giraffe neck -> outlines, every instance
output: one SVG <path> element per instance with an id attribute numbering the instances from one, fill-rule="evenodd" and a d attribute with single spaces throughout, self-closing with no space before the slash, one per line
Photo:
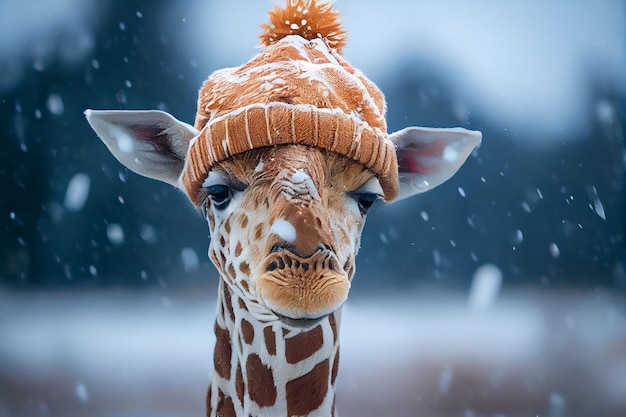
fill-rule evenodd
<path id="1" fill-rule="evenodd" d="M 228 288 L 221 278 L 220 285 L 217 316 L 215 325 L 216 343 L 214 355 L 214 371 L 207 397 L 207 416 L 334 416 L 334 386 L 338 368 L 339 352 L 338 330 L 339 326 L 339 312 L 333 313 L 310 326 L 304 327 L 291 326 L 279 320 L 269 320 L 257 319 L 248 309 L 243 299 Z"/>

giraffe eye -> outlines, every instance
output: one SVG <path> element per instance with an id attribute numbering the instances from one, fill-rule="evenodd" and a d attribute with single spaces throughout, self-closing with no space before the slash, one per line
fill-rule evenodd
<path id="1" fill-rule="evenodd" d="M 223 210 L 227 207 L 230 202 L 231 196 L 231 188 L 225 185 L 221 184 L 216 184 L 206 187 L 206 189 L 208 192 L 208 197 L 213 205 L 218 210 Z"/>
<path id="2" fill-rule="evenodd" d="M 355 201 L 362 216 L 364 217 L 375 202 L 382 197 L 383 191 L 379 181 L 376 177 L 372 177 L 372 178 L 355 190 L 347 194 Z"/>
<path id="3" fill-rule="evenodd" d="M 372 206 L 380 197 L 377 193 L 363 192 L 359 192 L 357 193 L 353 193 L 352 196 L 357 202 L 360 213 L 364 216 L 366 215 L 368 211 Z"/>

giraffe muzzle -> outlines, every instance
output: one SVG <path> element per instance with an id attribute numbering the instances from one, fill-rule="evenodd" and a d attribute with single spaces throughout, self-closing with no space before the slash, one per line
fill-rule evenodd
<path id="1" fill-rule="evenodd" d="M 350 286 L 350 281 L 347 273 L 341 268 L 336 254 L 325 245 L 321 245 L 317 251 L 309 256 L 303 257 L 286 248 L 274 246 L 265 263 L 264 271 L 257 283 L 257 290 L 262 301 L 281 318 L 296 320 L 314 320 L 323 317 L 339 308 L 347 297 Z"/>

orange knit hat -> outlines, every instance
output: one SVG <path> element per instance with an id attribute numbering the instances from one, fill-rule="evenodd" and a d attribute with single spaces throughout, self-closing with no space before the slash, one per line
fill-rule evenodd
<path id="1" fill-rule="evenodd" d="M 382 92 L 359 71 L 350 66 L 340 54 L 345 42 L 345 34 L 329 4 L 311 0 L 288 0 L 286 10 L 276 7 L 270 13 L 270 23 L 262 26 L 264 33 L 260 36 L 265 48 L 249 62 L 240 67 L 218 70 L 211 75 L 200 90 L 195 127 L 201 133 L 190 145 L 186 166 L 181 176 L 182 185 L 193 202 L 199 205 L 198 192 L 213 165 L 234 155 L 256 148 L 285 144 L 301 144 L 333 151 L 364 164 L 376 174 L 383 188 L 385 200 L 390 201 L 396 197 L 398 185 L 397 163 L 394 144 L 388 139 L 385 115 L 385 101 Z"/>

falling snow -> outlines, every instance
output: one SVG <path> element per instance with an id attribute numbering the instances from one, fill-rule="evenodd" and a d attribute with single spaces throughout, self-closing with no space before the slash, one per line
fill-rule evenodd
<path id="1" fill-rule="evenodd" d="M 456 143 L 452 143 L 445 147 L 442 155 L 443 159 L 447 162 L 452 162 L 456 161 L 459 157 L 459 153 L 458 144 Z"/>
<path id="2" fill-rule="evenodd" d="M 433 261 L 436 266 L 440 266 L 441 262 L 441 256 L 440 252 L 436 249 L 432 251 Z"/>
<path id="3" fill-rule="evenodd" d="M 500 270 L 496 265 L 490 264 L 485 264 L 478 268 L 474 275 L 469 295 L 469 305 L 472 310 L 481 312 L 489 310 L 495 302 L 498 296 L 502 282 L 502 274 Z"/>
<path id="4" fill-rule="evenodd" d="M 562 395 L 557 393 L 553 392 L 549 396 L 549 401 L 550 411 L 549 413 L 550 417 L 565 417 L 566 415 L 565 408 L 566 410 L 566 402 Z"/>
<path id="5" fill-rule="evenodd" d="M 107 226 L 107 237 L 112 245 L 120 245 L 124 243 L 125 237 L 124 231 L 121 225 L 117 223 L 112 223 Z"/>
<path id="6" fill-rule="evenodd" d="M 182 249 L 180 254 L 183 265 L 186 272 L 191 272 L 197 270 L 199 266 L 199 259 L 194 249 L 186 247 Z"/>
<path id="7" fill-rule="evenodd" d="M 282 219 L 276 219 L 272 225 L 270 230 L 277 235 L 287 243 L 291 243 L 295 241 L 296 237 L 296 230 L 294 226 L 286 220 Z"/>
<path id="8" fill-rule="evenodd" d="M 139 232 L 141 239 L 150 244 L 154 244 L 158 241 L 156 229 L 152 225 L 146 224 L 144 224 L 140 226 Z"/>
<path id="9" fill-rule="evenodd" d="M 132 137 L 125 131 L 121 129 L 112 129 L 111 133 L 113 137 L 115 137 L 118 148 L 123 152 L 127 153 L 131 153 L 134 148 L 134 142 Z"/>
<path id="10" fill-rule="evenodd" d="M 542 193 L 540 189 L 538 188 L 537 187 L 536 191 L 539 198 L 540 199 L 544 200 L 542 199 L 544 198 Z"/>
<path id="11" fill-rule="evenodd" d="M 588 186 L 587 189 L 588 194 L 591 201 L 591 207 L 595 212 L 602 220 L 606 220 L 606 216 L 605 212 L 604 207 L 599 197 L 595 186 Z"/>
<path id="12" fill-rule="evenodd" d="M 86 387 L 83 383 L 78 383 L 75 387 L 75 393 L 77 398 L 83 403 L 87 403 L 89 400 L 89 394 Z"/>
<path id="13" fill-rule="evenodd" d="M 439 391 L 441 394 L 445 394 L 449 392 L 452 383 L 453 377 L 453 371 L 452 367 L 448 366 L 442 371 L 439 380 Z"/>
<path id="14" fill-rule="evenodd" d="M 559 258 L 560 254 L 560 252 L 559 248 L 556 243 L 550 243 L 549 248 L 550 253 L 551 255 L 554 259 Z"/>
<path id="15" fill-rule="evenodd" d="M 612 123 L 614 119 L 615 113 L 613 106 L 608 101 L 604 100 L 599 100 L 596 105 L 596 114 L 599 121 L 603 123 L 608 124 Z"/>
<path id="16" fill-rule="evenodd" d="M 83 173 L 76 173 L 71 179 L 67 187 L 64 201 L 64 205 L 68 210 L 75 211 L 80 211 L 83 207 L 88 197 L 90 189 L 90 177 Z"/>
<path id="17" fill-rule="evenodd" d="M 46 105 L 49 112 L 56 116 L 62 115 L 64 111 L 64 105 L 63 100 L 60 95 L 56 94 L 52 94 L 47 97 Z"/>

